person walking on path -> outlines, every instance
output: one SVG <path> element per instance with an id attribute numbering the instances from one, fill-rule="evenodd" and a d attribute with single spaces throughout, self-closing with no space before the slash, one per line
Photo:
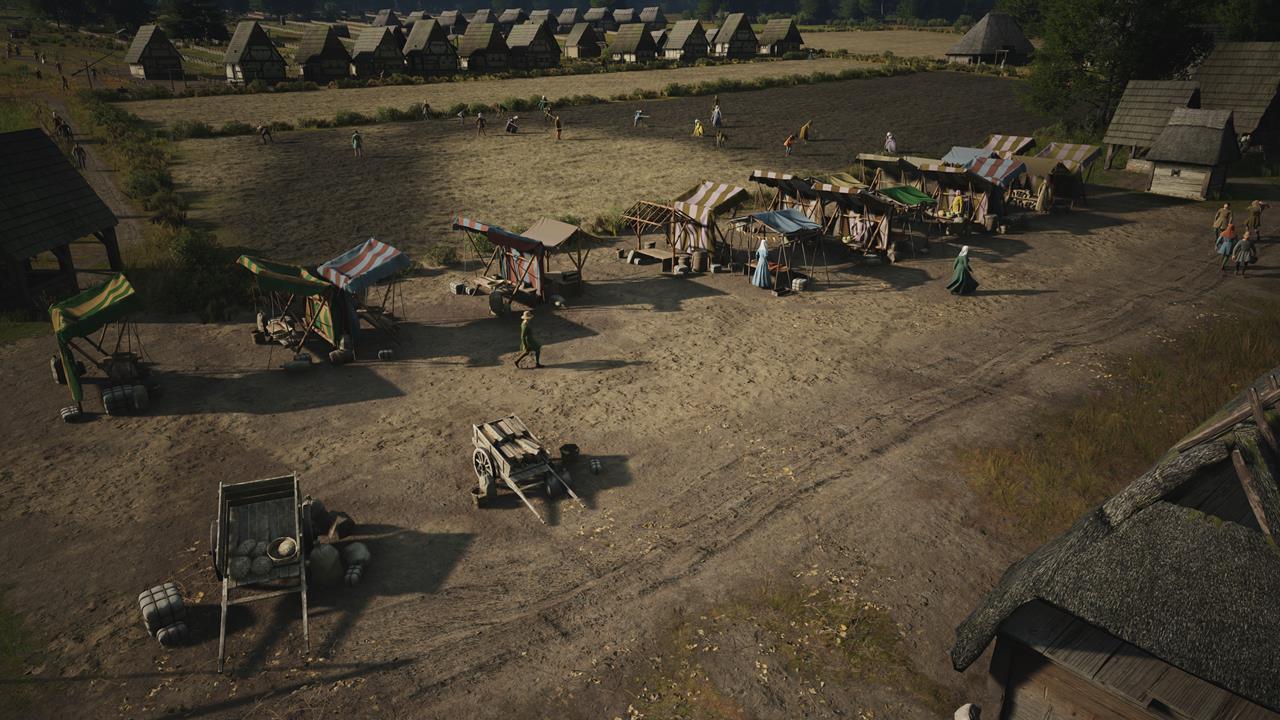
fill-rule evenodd
<path id="1" fill-rule="evenodd" d="M 552 116 L 555 135 L 555 140 L 560 141 L 562 137 L 562 122 L 560 116 L 557 114 Z"/>
<path id="2" fill-rule="evenodd" d="M 260 144 L 265 145 L 274 143 L 274 141 L 269 126 L 264 123 L 260 123 L 256 129 L 260 139 Z"/>
<path id="3" fill-rule="evenodd" d="M 1216 212 L 1213 222 L 1213 230 L 1215 239 L 1219 237 L 1232 222 L 1232 213 L 1228 203 L 1224 203 L 1220 209 Z"/>
<path id="4" fill-rule="evenodd" d="M 83 170 L 87 169 L 87 153 L 84 147 L 80 143 L 76 143 L 72 149 L 72 155 L 79 169 Z"/>
<path id="5" fill-rule="evenodd" d="M 789 134 L 783 142 L 784 151 L 786 157 L 790 157 L 795 143 L 795 134 Z"/>
<path id="6" fill-rule="evenodd" d="M 1256 199 L 1248 205 L 1248 213 L 1246 221 L 1246 229 L 1251 235 L 1255 243 L 1262 240 L 1260 231 L 1262 213 L 1268 206 L 1268 204 Z"/>
<path id="7" fill-rule="evenodd" d="M 979 286 L 971 271 L 968 258 L 969 246 L 963 246 L 954 262 L 952 278 L 946 287 L 953 295 L 966 295 L 973 294 Z"/>
<path id="8" fill-rule="evenodd" d="M 1235 245 L 1232 251 L 1232 258 L 1235 263 L 1235 275 L 1245 276 L 1248 266 L 1257 261 L 1257 253 L 1252 235 L 1247 230 Z"/>
<path id="9" fill-rule="evenodd" d="M 350 141 L 354 156 L 357 159 L 363 159 L 363 138 L 358 129 L 353 132 Z"/>
<path id="10" fill-rule="evenodd" d="M 520 368 L 520 362 L 532 353 L 535 359 L 535 368 L 543 368 L 540 359 L 540 353 L 541 345 L 533 336 L 530 325 L 534 314 L 530 311 L 525 311 L 522 315 L 522 320 L 520 332 L 520 344 L 519 349 L 521 354 L 515 360 L 516 367 Z"/>
<path id="11" fill-rule="evenodd" d="M 549 110 L 550 106 L 550 103 L 546 95 L 541 95 L 537 105 L 537 110 Z"/>
<path id="12" fill-rule="evenodd" d="M 1221 269 L 1224 273 L 1230 260 L 1231 260 L 1233 251 L 1237 238 L 1234 224 L 1229 223 L 1218 236 L 1215 242 L 1216 251 L 1222 256 Z"/>

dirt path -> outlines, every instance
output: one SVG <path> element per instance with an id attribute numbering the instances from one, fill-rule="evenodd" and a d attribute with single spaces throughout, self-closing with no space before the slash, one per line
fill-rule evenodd
<path id="1" fill-rule="evenodd" d="M 65 426 L 55 420 L 64 390 L 47 381 L 47 341 L 25 341 L 0 350 L 0 384 L 29 389 L 29 410 L 0 417 L 5 436 L 31 438 L 0 451 L 8 476 L 0 488 L 0 560 L 15 581 L 4 600 L 43 634 L 51 655 L 31 679 L 51 688 L 49 716 L 59 715 L 60 699 L 110 715 L 228 717 L 374 712 L 386 717 L 624 716 L 636 667 L 660 639 L 675 607 L 702 607 L 775 576 L 812 569 L 860 578 L 862 593 L 889 607 L 920 670 L 937 682 L 979 693 L 982 672 L 956 677 L 945 659 L 953 628 L 1016 553 L 986 536 L 972 494 L 948 466 L 953 447 L 1015 436 L 1036 409 L 1088 387 L 1103 354 L 1129 352 L 1188 325 L 1220 301 L 1255 302 L 1275 291 L 1276 261 L 1265 246 L 1257 276 L 1244 280 L 1219 275 L 1203 232 L 1204 207 L 1099 188 L 1086 211 L 1042 217 L 1025 233 L 971 239 L 980 296 L 953 298 L 940 286 L 958 247 L 939 243 L 931 255 L 890 267 L 838 268 L 820 291 L 775 299 L 733 274 L 678 281 L 593 253 L 587 295 L 562 313 L 537 312 L 549 370 L 524 373 L 509 367 L 516 330 L 511 322 L 487 318 L 482 300 L 445 294 L 446 275 L 415 280 L 409 287 L 413 322 L 399 360 L 285 376 L 247 339 L 247 326 L 150 323 L 143 330 L 167 390 L 150 415 Z M 215 677 L 211 576 L 204 553 L 218 483 L 286 472 L 299 471 L 307 491 L 364 522 L 375 558 L 364 586 L 313 595 L 312 663 L 299 663 L 300 629 L 293 601 L 247 608 L 232 620 L 230 677 Z M 552 446 L 573 441 L 604 464 L 599 476 L 578 467 L 573 476 L 590 507 L 539 503 L 551 522 L 543 528 L 520 506 L 473 511 L 467 424 L 516 412 Z M 146 587 L 173 577 L 202 598 L 195 646 L 164 652 L 139 630 L 134 596 Z M 804 706 L 755 680 L 735 700 L 757 717 L 796 717 Z M 749 647 L 720 661 L 733 668 L 772 658 L 769 649 Z M 929 718 L 921 706 L 901 699 L 878 716 Z M 835 701 L 857 687 L 826 691 Z"/>

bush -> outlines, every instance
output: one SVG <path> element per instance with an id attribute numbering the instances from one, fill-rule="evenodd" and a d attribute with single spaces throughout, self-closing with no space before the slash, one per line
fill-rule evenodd
<path id="1" fill-rule="evenodd" d="M 274 132 L 286 132 L 294 130 L 294 126 L 288 122 L 282 121 L 273 121 L 268 124 L 269 131 Z"/>
<path id="2" fill-rule="evenodd" d="M 334 127 L 333 121 L 321 118 L 303 118 L 298 121 L 298 127 L 303 128 L 330 128 Z"/>
<path id="3" fill-rule="evenodd" d="M 405 110 L 391 107 L 380 107 L 375 111 L 374 119 L 378 122 L 400 122 L 422 120 L 422 105 L 418 103 Z"/>
<path id="4" fill-rule="evenodd" d="M 441 243 L 437 243 L 425 251 L 425 257 L 433 266 L 448 266 L 457 263 L 459 259 L 459 255 L 457 247 L 451 244 Z"/>
<path id="5" fill-rule="evenodd" d="M 213 128 L 203 121 L 180 120 L 173 123 L 170 129 L 170 137 L 175 141 L 179 140 L 197 138 L 206 138 L 213 137 L 214 133 Z"/>
<path id="6" fill-rule="evenodd" d="M 145 167 L 135 167 L 127 171 L 124 192 L 132 198 L 145 200 L 162 191 L 173 190 L 172 178 L 168 170 Z"/>
<path id="7" fill-rule="evenodd" d="M 611 236 L 616 236 L 621 234 L 626 228 L 626 222 L 623 217 L 623 210 L 615 207 L 607 210 L 596 217 L 592 224 L 592 231 L 596 233 Z"/>
<path id="8" fill-rule="evenodd" d="M 144 204 L 152 213 L 151 222 L 173 228 L 181 227 L 186 224 L 188 204 L 183 196 L 171 190 L 161 190 L 148 197 Z"/>
<path id="9" fill-rule="evenodd" d="M 272 89 L 272 85 L 266 81 L 261 79 L 257 79 L 252 81 L 245 86 L 245 90 L 250 93 L 258 93 L 267 92 Z"/>
<path id="10" fill-rule="evenodd" d="M 233 136 L 254 134 L 255 128 L 247 123 L 236 121 L 229 121 L 221 127 L 218 134 L 224 136 Z"/>
<path id="11" fill-rule="evenodd" d="M 809 55 L 809 52 L 800 50 L 798 51 L 790 51 L 786 52 L 782 55 L 782 59 L 787 60 L 801 60 L 808 59 Z"/>
<path id="12" fill-rule="evenodd" d="M 360 113 L 352 111 L 339 111 L 335 116 L 333 123 L 333 127 L 341 127 L 367 124 L 373 121 L 372 119 Z"/>

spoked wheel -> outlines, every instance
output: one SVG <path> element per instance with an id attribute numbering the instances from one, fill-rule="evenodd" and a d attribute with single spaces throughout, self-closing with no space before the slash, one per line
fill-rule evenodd
<path id="1" fill-rule="evenodd" d="M 478 448 L 474 451 L 473 458 L 473 466 L 478 479 L 483 479 L 487 476 L 491 478 L 496 477 L 494 465 L 491 457 L 487 451 L 483 449 Z"/>

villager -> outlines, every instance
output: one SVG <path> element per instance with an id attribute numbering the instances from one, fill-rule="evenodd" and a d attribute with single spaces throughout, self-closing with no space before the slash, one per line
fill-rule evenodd
<path id="1" fill-rule="evenodd" d="M 259 123 L 256 129 L 260 139 L 260 143 L 264 145 L 274 142 L 269 126 L 263 123 Z"/>
<path id="2" fill-rule="evenodd" d="M 1213 222 L 1213 228 L 1215 240 L 1232 222 L 1232 215 L 1229 204 L 1225 202 L 1215 215 Z"/>
<path id="3" fill-rule="evenodd" d="M 458 112 L 457 116 L 461 124 L 465 124 L 466 110 L 465 108 Z"/>
<path id="4" fill-rule="evenodd" d="M 953 275 L 946 288 L 953 294 L 960 295 L 967 295 L 975 292 L 979 285 L 971 272 L 968 258 L 969 246 L 963 246 L 953 265 Z"/>
<path id="5" fill-rule="evenodd" d="M 695 119 L 693 133 L 693 137 L 704 137 L 704 131 L 703 126 L 700 119 Z"/>
<path id="6" fill-rule="evenodd" d="M 540 362 L 540 353 L 541 345 L 533 336 L 530 326 L 534 314 L 530 311 L 525 311 L 522 315 L 522 320 L 520 334 L 520 350 L 521 354 L 515 359 L 515 365 L 519 368 L 519 363 L 526 357 L 531 354 L 535 357 L 535 368 L 540 368 L 544 367 Z"/>
<path id="7" fill-rule="evenodd" d="M 552 116 L 553 118 L 555 134 L 555 138 L 558 142 L 562 137 L 562 122 L 560 117 L 558 114 Z"/>
<path id="8" fill-rule="evenodd" d="M 648 116 L 644 114 L 642 110 L 638 109 L 633 113 L 633 127 L 638 127 L 642 122 L 644 120 L 648 118 Z"/>
<path id="9" fill-rule="evenodd" d="M 84 147 L 77 142 L 72 149 L 72 155 L 76 162 L 79 169 L 83 170 L 87 168 L 87 153 Z"/>
<path id="10" fill-rule="evenodd" d="M 1255 199 L 1248 207 L 1248 215 L 1246 221 L 1246 229 L 1252 236 L 1255 243 L 1261 241 L 1261 232 L 1260 234 L 1262 212 L 1270 205 Z"/>
<path id="11" fill-rule="evenodd" d="M 795 141 L 795 134 L 789 134 L 783 142 L 784 152 L 787 157 L 791 156 Z"/>
<path id="12" fill-rule="evenodd" d="M 713 127 L 720 128 L 724 126 L 723 115 L 718 101 L 713 108 L 711 116 L 711 123 Z"/>
<path id="13" fill-rule="evenodd" d="M 540 110 L 545 110 L 549 109 L 550 104 L 548 99 L 546 95 L 542 95 L 536 107 Z"/>
<path id="14" fill-rule="evenodd" d="M 814 121 L 811 120 L 802 125 L 800 129 L 799 128 L 798 139 L 801 141 L 808 142 L 810 138 L 812 122 Z"/>
<path id="15" fill-rule="evenodd" d="M 482 112 L 478 112 L 476 116 L 476 121 L 475 121 L 477 132 L 477 136 L 482 136 L 487 135 L 486 128 L 487 123 Z"/>
<path id="16" fill-rule="evenodd" d="M 717 130 L 715 138 L 715 145 L 717 149 L 723 149 L 727 142 L 727 135 L 721 130 Z"/>
<path id="17" fill-rule="evenodd" d="M 67 77 L 64 75 L 60 75 L 60 78 L 63 90 L 69 90 L 69 85 Z"/>
<path id="18" fill-rule="evenodd" d="M 517 123 L 519 116 L 514 115 L 509 117 L 508 118 L 505 127 L 505 132 L 512 134 L 518 133 L 519 128 Z"/>
<path id="19" fill-rule="evenodd" d="M 1237 237 L 1235 227 L 1233 223 L 1229 223 L 1218 236 L 1215 244 L 1216 250 L 1222 257 L 1221 269 L 1224 273 L 1226 268 L 1232 256 Z"/>
<path id="20" fill-rule="evenodd" d="M 897 154 L 897 144 L 892 132 L 887 132 L 884 144 L 884 150 L 889 154 Z"/>
<path id="21" fill-rule="evenodd" d="M 1236 244 L 1232 252 L 1232 258 L 1235 263 L 1235 274 L 1245 276 L 1248 266 L 1257 261 L 1257 255 L 1255 245 L 1250 233 L 1247 230 Z"/>
<path id="22" fill-rule="evenodd" d="M 363 138 L 358 129 L 353 132 L 350 140 L 353 151 L 354 157 L 358 159 L 363 158 Z"/>

